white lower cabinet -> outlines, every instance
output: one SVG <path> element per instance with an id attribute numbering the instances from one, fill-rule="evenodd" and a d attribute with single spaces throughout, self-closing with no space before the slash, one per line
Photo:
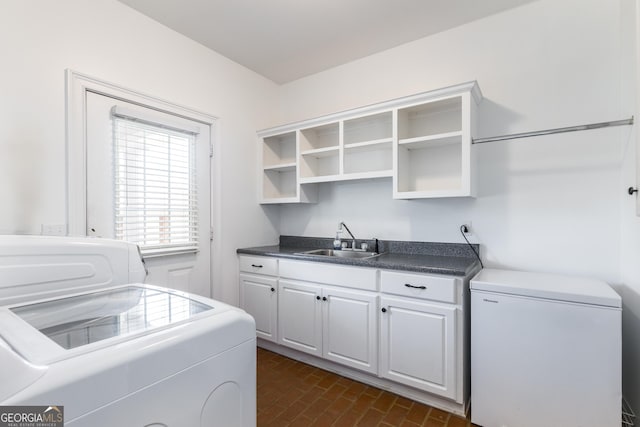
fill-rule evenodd
<path id="1" fill-rule="evenodd" d="M 428 274 L 285 259 L 279 259 L 277 264 L 267 262 L 267 257 L 242 259 L 240 279 L 240 305 L 256 319 L 258 337 L 262 339 L 265 348 L 338 372 L 363 382 L 388 389 L 397 393 L 464 416 L 469 406 L 468 337 L 469 326 L 468 305 L 468 281 L 473 272 L 465 277 Z"/>
<path id="2" fill-rule="evenodd" d="M 377 373 L 378 366 L 377 361 L 378 338 L 377 315 L 377 294 L 372 292 L 344 289 L 282 279 L 279 282 L 279 343 L 283 345 L 370 373 Z"/>
<path id="3" fill-rule="evenodd" d="M 282 279 L 279 282 L 279 307 L 278 311 L 279 319 L 278 328 L 279 338 L 278 343 L 317 356 L 322 356 L 322 335 L 321 288 L 316 286 L 293 282 Z"/>
<path id="4" fill-rule="evenodd" d="M 452 399 L 456 399 L 456 320 L 457 308 L 452 306 L 413 301 L 405 298 L 392 298 L 383 296 L 381 300 L 380 343 L 380 376 L 395 381 Z"/>
<path id="5" fill-rule="evenodd" d="M 324 289 L 323 294 L 323 356 L 327 359 L 362 370 L 373 373 L 378 371 L 378 343 L 377 304 L 378 298 L 376 294 L 368 292 L 337 289 Z"/>
<path id="6" fill-rule="evenodd" d="M 269 341 L 277 342 L 277 279 L 263 276 L 240 273 L 240 307 L 255 318 L 256 326 L 256 336 Z"/>
<path id="7" fill-rule="evenodd" d="M 272 257 L 241 255 L 239 259 L 239 299 L 240 307 L 255 318 L 256 326 L 256 336 L 267 341 L 277 342 L 277 292 L 278 260 Z"/>

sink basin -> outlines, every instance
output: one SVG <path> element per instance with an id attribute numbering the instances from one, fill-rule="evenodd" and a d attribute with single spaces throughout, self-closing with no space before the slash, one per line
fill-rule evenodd
<path id="1" fill-rule="evenodd" d="M 300 253 L 300 254 L 305 255 L 310 255 L 330 257 L 344 258 L 357 259 L 367 259 L 375 257 L 381 255 L 375 252 L 352 251 L 346 250 L 317 249 L 313 250 Z"/>

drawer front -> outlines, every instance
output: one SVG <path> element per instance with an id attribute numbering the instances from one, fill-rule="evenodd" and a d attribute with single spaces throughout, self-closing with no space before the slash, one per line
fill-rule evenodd
<path id="1" fill-rule="evenodd" d="M 243 256 L 245 255 L 239 257 L 240 271 L 244 272 L 276 276 L 278 275 L 278 261 L 276 258 L 256 256 Z"/>
<path id="2" fill-rule="evenodd" d="M 280 277 L 305 281 L 372 291 L 378 291 L 377 274 L 378 269 L 337 265 L 328 263 L 280 260 Z"/>
<path id="3" fill-rule="evenodd" d="M 381 271 L 381 291 L 386 293 L 422 299 L 439 301 L 451 303 L 456 303 L 457 283 L 459 280 L 454 278 L 433 276 L 429 275 L 404 273 L 389 271 Z"/>

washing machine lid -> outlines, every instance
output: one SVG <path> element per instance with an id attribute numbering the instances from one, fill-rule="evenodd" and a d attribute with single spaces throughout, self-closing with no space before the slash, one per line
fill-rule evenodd
<path id="1" fill-rule="evenodd" d="M 3 307 L 0 316 L 3 326 L 0 333 L 23 357 L 34 362 L 63 358 L 66 351 L 99 346 L 101 342 L 112 342 L 145 334 L 180 323 L 187 322 L 199 315 L 214 308 L 203 301 L 198 301 L 188 294 L 146 285 L 127 285 L 94 292 L 73 295 L 31 303 Z"/>
<path id="2" fill-rule="evenodd" d="M 482 269 L 470 282 L 471 291 L 483 291 L 541 298 L 560 301 L 598 305 L 617 308 L 621 308 L 621 298 L 606 282 L 594 279 L 552 274 L 496 269 Z"/>

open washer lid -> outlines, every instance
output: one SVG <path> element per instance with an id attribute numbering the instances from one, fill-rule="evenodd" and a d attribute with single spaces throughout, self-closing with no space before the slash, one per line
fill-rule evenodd
<path id="1" fill-rule="evenodd" d="M 484 291 L 570 302 L 621 308 L 621 298 L 606 282 L 594 279 L 561 275 L 497 269 L 482 269 L 470 282 L 471 291 Z"/>
<path id="2" fill-rule="evenodd" d="M 0 315 L 5 326 L 0 333 L 11 346 L 24 357 L 34 363 L 40 363 L 65 357 L 68 352 L 75 353 L 98 346 L 103 342 L 111 342 L 145 334 L 180 323 L 189 321 L 200 314 L 214 309 L 203 301 L 196 301 L 191 295 L 147 285 L 127 285 L 94 292 L 85 293 L 47 300 L 4 307 Z"/>

